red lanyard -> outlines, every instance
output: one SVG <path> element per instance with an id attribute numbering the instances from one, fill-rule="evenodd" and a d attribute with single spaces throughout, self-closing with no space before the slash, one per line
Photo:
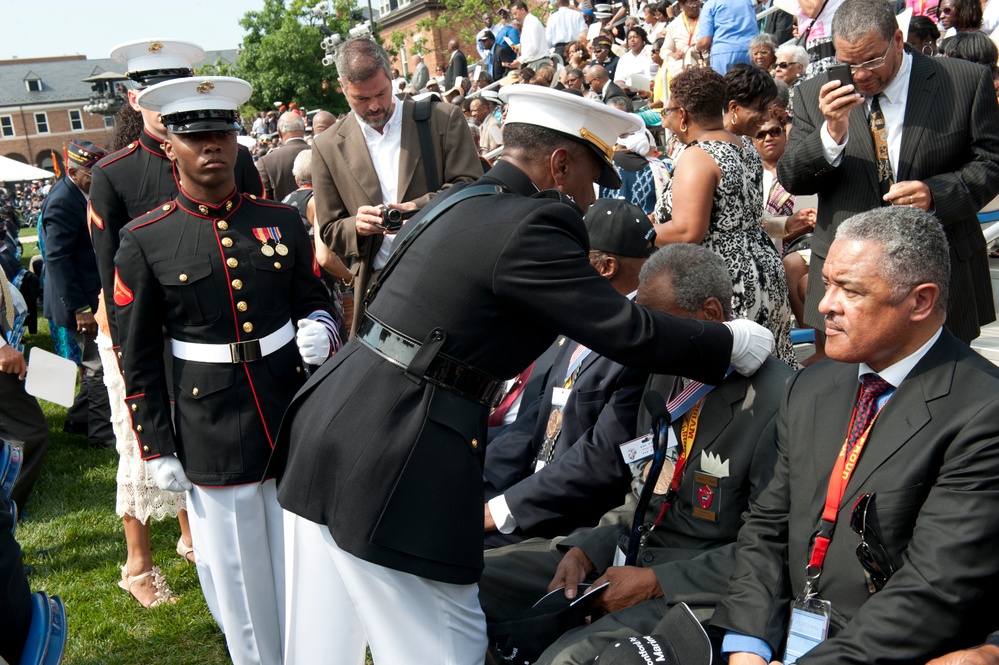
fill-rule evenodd
<path id="1" fill-rule="evenodd" d="M 880 412 L 880 408 L 870 423 L 858 439 L 848 455 L 845 441 L 831 473 L 819 532 L 816 536 L 808 566 L 809 584 L 820 575 L 824 561 L 833 533 L 838 514 L 845 491 L 874 424 Z M 856 417 L 856 406 L 855 406 L 848 430 L 852 429 L 853 422 Z"/>
<path id="2" fill-rule="evenodd" d="M 699 422 L 699 414 L 705 398 L 701 398 L 684 419 L 681 428 L 681 450 L 673 471 L 670 487 L 659 514 L 653 524 L 653 529 L 657 526 L 671 505 L 676 496 L 683 474 L 688 456 L 693 444 Z M 651 480 L 655 483 L 655 479 L 646 479 Z"/>

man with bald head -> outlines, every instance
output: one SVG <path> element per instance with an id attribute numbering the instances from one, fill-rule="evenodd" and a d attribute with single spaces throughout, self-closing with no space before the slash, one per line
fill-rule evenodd
<path id="1" fill-rule="evenodd" d="M 336 117 L 332 114 L 326 111 L 320 111 L 313 117 L 312 124 L 312 133 L 313 139 L 331 126 L 336 123 Z"/>
<path id="2" fill-rule="evenodd" d="M 305 139 L 305 122 L 299 114 L 291 110 L 281 115 L 278 121 L 277 128 L 282 145 L 258 160 L 257 164 L 264 187 L 265 198 L 280 201 L 297 188 L 292 170 L 295 159 L 299 153 L 310 148 Z"/>
<path id="3" fill-rule="evenodd" d="M 453 38 L 448 42 L 448 49 L 450 54 L 449 61 L 445 74 L 444 88 L 449 89 L 454 86 L 458 77 L 465 79 L 468 77 L 467 60 L 465 55 L 460 49 L 459 41 Z"/>

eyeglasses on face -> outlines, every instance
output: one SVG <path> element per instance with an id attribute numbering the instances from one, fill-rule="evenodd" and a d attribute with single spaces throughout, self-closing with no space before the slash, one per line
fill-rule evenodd
<path id="1" fill-rule="evenodd" d="M 664 107 L 661 112 L 661 116 L 665 119 L 667 117 L 673 112 L 680 110 L 681 107 L 677 106 L 671 107 Z"/>
<path id="2" fill-rule="evenodd" d="M 890 42 L 883 56 L 866 61 L 858 64 L 840 63 L 841 64 L 849 64 L 852 73 L 855 73 L 860 70 L 872 71 L 884 65 L 894 44 Z"/>
<path id="3" fill-rule="evenodd" d="M 850 523 L 851 529 L 860 536 L 861 540 L 856 550 L 856 555 L 867 576 L 872 593 L 881 590 L 894 573 L 895 569 L 887 552 L 874 529 L 869 528 L 867 521 L 868 513 L 874 504 L 875 493 L 861 495 L 855 504 L 851 514 Z"/>
<path id="4" fill-rule="evenodd" d="M 776 138 L 780 136 L 784 133 L 784 127 L 774 127 L 768 130 L 763 130 L 757 133 L 755 137 L 756 140 L 759 141 L 765 140 L 766 137 Z"/>
<path id="5" fill-rule="evenodd" d="M 952 7 L 939 7 L 937 12 L 941 15 L 950 15 L 954 12 L 954 8 Z"/>
<path id="6" fill-rule="evenodd" d="M 782 61 L 775 64 L 775 68 L 780 69 L 786 69 L 792 66 L 799 65 L 799 63 L 793 62 Z"/>

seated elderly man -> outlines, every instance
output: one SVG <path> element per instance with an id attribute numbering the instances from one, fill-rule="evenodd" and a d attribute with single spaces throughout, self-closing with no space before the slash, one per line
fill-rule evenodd
<path id="1" fill-rule="evenodd" d="M 808 367 L 795 377 L 781 403 L 776 436 L 778 455 L 772 481 L 754 502 L 739 535 L 735 569 L 725 598 L 710 622 L 725 633 L 723 647 L 732 665 L 797 659 L 803 665 L 834 663 L 921 663 L 947 652 L 981 644 L 995 624 L 999 539 L 999 369 L 945 329 L 950 271 L 949 247 L 941 223 L 929 213 L 895 205 L 856 215 L 839 225 L 821 273 L 826 288 L 818 310 L 825 317 L 826 353 L 833 360 Z"/>
<path id="2" fill-rule="evenodd" d="M 785 364 L 770 357 L 751 378 L 732 373 L 685 415 L 675 414 L 670 440 L 684 450 L 676 478 L 668 463 L 655 481 L 655 493 L 645 512 L 644 524 L 655 526 L 638 551 L 637 565 L 625 566 L 618 542 L 631 532 L 637 501 L 633 494 L 625 504 L 604 516 L 598 527 L 553 540 L 536 539 L 486 552 L 484 573 L 480 585 L 480 600 L 491 627 L 512 620 L 529 607 L 546 592 L 564 587 L 566 598 L 575 598 L 578 583 L 596 578 L 594 585 L 610 582 L 594 607 L 605 616 L 587 626 L 567 632 L 544 652 L 538 663 L 588 663 L 608 645 L 627 636 L 649 634 L 672 605 L 685 601 L 703 619 L 723 597 L 734 562 L 735 542 L 748 502 L 766 486 L 777 454 L 773 442 L 775 417 L 785 383 L 792 372 Z M 724 261 L 704 247 L 675 243 L 659 250 L 643 266 L 636 302 L 679 316 L 710 321 L 729 320 L 732 285 Z M 685 381 L 674 376 L 652 375 L 645 389 L 668 397 L 680 392 Z M 631 464 L 641 478 L 649 459 L 639 453 Z M 649 432 L 651 421 L 644 409 L 638 423 L 638 432 Z M 618 462 L 635 447 L 621 444 Z M 518 635 L 512 634 L 506 648 L 518 646 Z"/>
<path id="3" fill-rule="evenodd" d="M 564 535 L 581 526 L 593 526 L 604 512 L 624 501 L 631 475 L 617 448 L 618 443 L 633 438 L 640 397 L 648 375 L 647 370 L 629 368 L 591 351 L 583 345 L 563 337 L 557 342 L 560 347 L 545 381 L 543 397 L 525 406 L 515 422 L 487 447 L 483 473 L 485 480 L 485 544 L 487 548 L 517 542 L 527 537 Z M 598 199 L 584 217 L 590 243 L 589 263 L 622 294 L 634 298 L 641 266 L 653 250 L 654 229 L 642 209 L 621 199 Z"/>

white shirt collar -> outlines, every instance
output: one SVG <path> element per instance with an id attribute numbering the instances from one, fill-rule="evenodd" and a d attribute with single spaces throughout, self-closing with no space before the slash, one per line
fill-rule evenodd
<path id="1" fill-rule="evenodd" d="M 370 143 L 377 140 L 385 135 L 394 131 L 397 127 L 401 129 L 401 122 L 403 101 L 392 95 L 393 110 L 381 132 L 378 131 L 368 125 L 361 116 L 355 113 L 355 117 L 361 129 L 366 141 Z"/>
<path id="2" fill-rule="evenodd" d="M 890 104 L 894 104 L 905 98 L 907 94 L 912 65 L 912 56 L 910 53 L 903 51 L 902 62 L 896 75 L 890 83 L 881 94 Z"/>
<path id="3" fill-rule="evenodd" d="M 942 326 L 930 339 L 914 352 L 908 356 L 879 372 L 875 372 L 867 363 L 860 363 L 857 377 L 862 378 L 864 374 L 875 373 L 894 387 L 899 387 L 903 381 L 939 338 L 942 332 Z"/>

